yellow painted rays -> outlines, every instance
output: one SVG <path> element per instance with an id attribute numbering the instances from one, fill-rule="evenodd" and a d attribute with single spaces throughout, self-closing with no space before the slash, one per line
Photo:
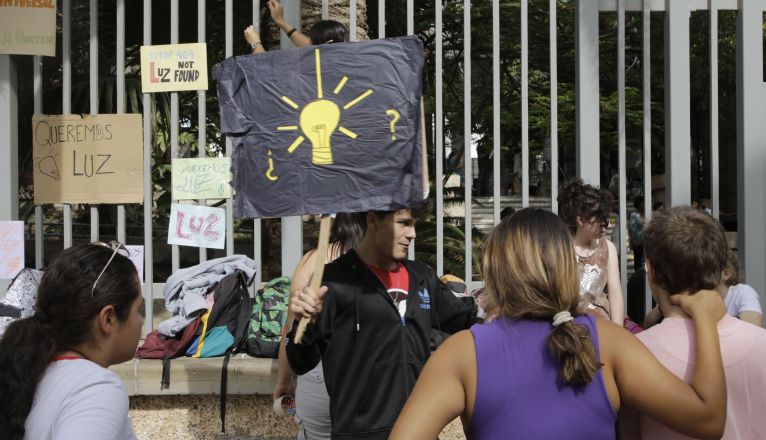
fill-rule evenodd
<path id="1" fill-rule="evenodd" d="M 299 127 L 303 134 L 298 136 L 288 148 L 289 153 L 293 152 L 308 138 L 312 145 L 312 163 L 319 165 L 329 165 L 333 163 L 332 149 L 330 140 L 332 135 L 336 130 L 353 139 L 357 139 L 357 134 L 340 125 L 341 110 L 337 104 L 324 98 L 320 57 L 320 49 L 316 48 L 315 52 L 317 95 L 317 99 L 305 105 L 299 114 L 299 125 L 288 125 L 276 127 L 278 131 L 297 131 Z M 372 94 L 373 90 L 369 89 L 343 106 L 343 110 L 348 110 Z M 343 88 L 348 80 L 347 75 L 343 77 L 332 92 L 337 95 Z M 286 96 L 282 96 L 282 101 L 287 105 L 296 110 L 300 109 L 299 105 Z"/>

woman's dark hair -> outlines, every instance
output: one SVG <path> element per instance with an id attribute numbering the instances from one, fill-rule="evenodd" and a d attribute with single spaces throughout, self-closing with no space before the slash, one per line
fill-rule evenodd
<path id="1" fill-rule="evenodd" d="M 482 267 L 488 304 L 487 309 L 496 310 L 500 315 L 514 319 L 523 318 L 550 322 L 557 313 L 567 311 L 576 317 L 579 298 L 579 275 L 570 235 L 562 221 L 554 214 L 541 209 L 525 208 L 502 221 L 490 234 L 485 247 Z M 560 364 L 562 380 L 568 385 L 581 386 L 590 383 L 599 368 L 590 332 L 586 326 L 570 321 L 551 328 L 546 344 L 550 353 Z"/>
<path id="2" fill-rule="evenodd" d="M 334 20 L 320 20 L 313 24 L 309 32 L 309 37 L 311 41 L 312 45 L 320 45 L 330 43 L 335 43 L 348 42 L 348 31 L 346 26 Z"/>
<path id="3" fill-rule="evenodd" d="M 58 353 L 75 347 L 91 339 L 92 322 L 105 306 L 113 305 L 118 321 L 125 321 L 128 317 L 133 303 L 141 293 L 137 272 L 132 262 L 118 252 L 107 268 L 107 263 L 114 251 L 108 247 L 94 244 L 76 246 L 63 250 L 45 270 L 38 289 L 34 316 L 12 322 L 0 341 L 0 408 L 0 431 L 5 439 L 23 439 L 25 432 L 24 425 L 31 409 L 36 389 L 48 365 Z M 99 274 L 106 267 L 105 271 L 99 280 L 91 296 L 92 288 Z"/>
<path id="4" fill-rule="evenodd" d="M 577 230 L 577 217 L 579 216 L 587 220 L 595 218 L 602 222 L 607 222 L 610 213 L 612 198 L 610 192 L 585 183 L 581 179 L 577 178 L 568 181 L 561 186 L 557 200 L 559 204 L 559 216 L 573 236 Z"/>
<path id="5" fill-rule="evenodd" d="M 361 240 L 365 232 L 366 226 L 366 213 L 338 213 L 333 221 L 330 233 L 330 243 L 334 246 L 332 250 L 334 254 L 339 256 L 356 247 Z"/>

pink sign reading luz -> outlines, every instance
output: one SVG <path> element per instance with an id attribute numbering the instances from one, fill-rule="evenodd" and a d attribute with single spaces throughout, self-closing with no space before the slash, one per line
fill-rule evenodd
<path id="1" fill-rule="evenodd" d="M 195 205 L 181 204 L 172 204 L 168 234 L 168 244 L 172 244 L 219 249 L 223 249 L 225 245 L 226 226 L 225 209 Z"/>

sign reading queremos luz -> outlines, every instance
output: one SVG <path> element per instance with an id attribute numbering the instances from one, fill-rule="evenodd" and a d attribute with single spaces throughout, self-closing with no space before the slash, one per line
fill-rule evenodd
<path id="1" fill-rule="evenodd" d="M 141 203 L 143 199 L 143 130 L 141 114 L 103 114 L 99 115 L 34 115 L 33 120 L 33 171 L 35 204 L 54 203 Z"/>
<path id="2" fill-rule="evenodd" d="M 36 55 L 49 56 L 55 56 L 56 48 L 56 0 L 0 0 L 0 54 Z"/>

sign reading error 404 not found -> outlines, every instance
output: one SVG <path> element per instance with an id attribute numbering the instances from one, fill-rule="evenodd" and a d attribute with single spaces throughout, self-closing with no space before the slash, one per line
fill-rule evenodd
<path id="1" fill-rule="evenodd" d="M 35 204 L 56 203 L 139 203 L 143 201 L 143 143 L 141 114 L 102 114 L 98 115 L 34 115 L 33 120 L 33 171 Z"/>
<path id="2" fill-rule="evenodd" d="M 140 51 L 141 59 L 142 92 L 146 93 L 177 91 L 207 90 L 208 84 L 206 49 L 206 44 L 202 43 L 187 44 L 142 46 Z"/>

